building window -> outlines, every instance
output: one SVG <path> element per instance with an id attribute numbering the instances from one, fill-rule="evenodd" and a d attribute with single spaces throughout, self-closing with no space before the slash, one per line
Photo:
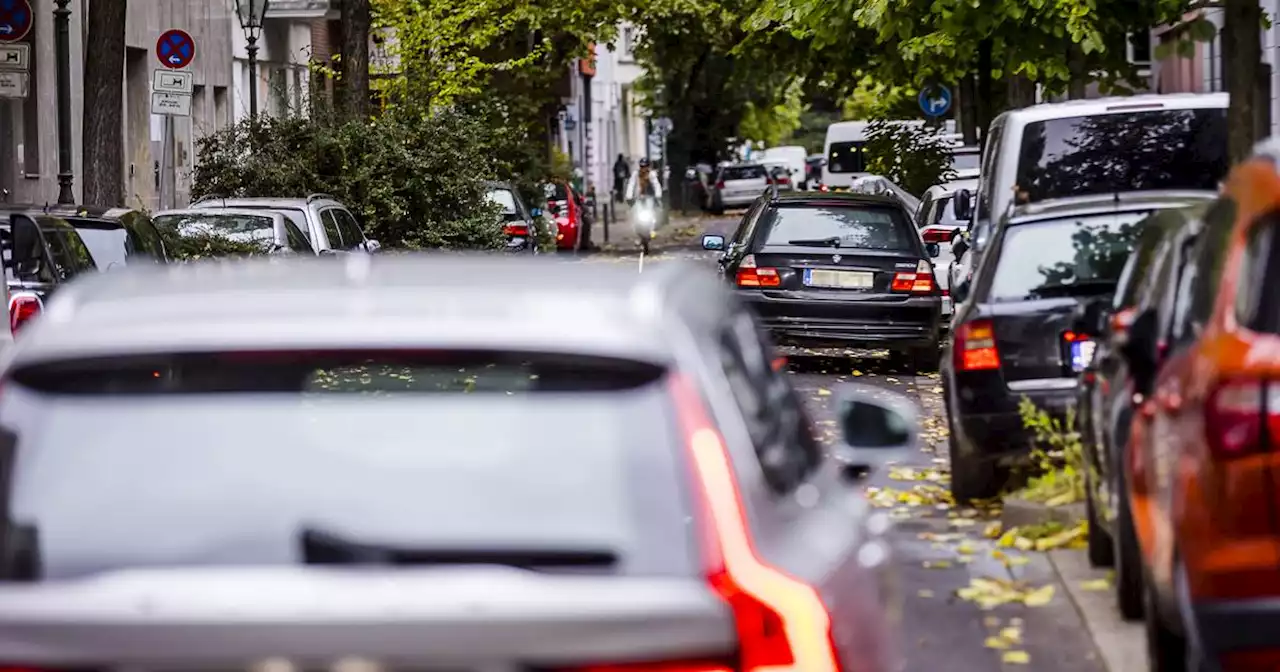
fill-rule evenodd
<path id="1" fill-rule="evenodd" d="M 624 26 L 621 31 L 621 47 L 619 56 L 622 61 L 630 61 L 634 59 L 633 53 L 634 45 L 634 28 L 631 26 Z"/>
<path id="2" fill-rule="evenodd" d="M 288 102 L 288 81 L 284 68 L 280 67 L 271 67 L 268 74 L 268 85 L 271 115 L 279 117 L 285 117 L 289 115 Z"/>
<path id="3" fill-rule="evenodd" d="M 230 109 L 228 99 L 228 87 L 224 86 L 214 86 L 214 130 L 220 130 L 230 125 Z"/>
<path id="4" fill-rule="evenodd" d="M 1152 59 L 1151 37 L 1149 32 L 1140 32 L 1129 35 L 1127 54 L 1128 60 L 1135 65 L 1141 67 L 1150 67 Z"/>

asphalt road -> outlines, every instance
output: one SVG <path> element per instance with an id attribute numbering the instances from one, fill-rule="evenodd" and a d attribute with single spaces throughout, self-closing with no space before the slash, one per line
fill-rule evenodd
<path id="1" fill-rule="evenodd" d="M 883 351 L 815 351 L 787 349 L 788 365 L 797 386 L 809 402 L 814 421 L 826 442 L 833 441 L 835 424 L 832 403 L 841 384 L 861 384 L 906 395 L 921 407 L 926 443 L 912 460 L 868 476 L 862 488 L 897 521 L 890 534 L 904 589 L 903 638 L 908 672 L 972 672 L 1034 670 L 1041 672 L 1105 672 L 1100 654 L 1046 554 L 1000 549 L 987 535 L 994 520 L 988 512 L 960 509 L 933 501 L 946 485 L 931 481 L 946 471 L 946 427 L 937 375 L 895 369 Z M 644 262 L 647 267 L 673 259 L 692 259 L 712 263 L 715 254 L 699 250 L 697 238 L 685 234 L 662 245 Z M 1004 598 L 1037 593 L 1037 597 L 984 609 L 968 593 L 987 578 L 999 582 L 989 594 Z M 733 231 L 735 217 L 680 222 L 681 227 L 723 234 Z M 611 252 L 592 255 L 586 261 L 636 264 L 640 273 L 639 254 L 620 245 Z"/>

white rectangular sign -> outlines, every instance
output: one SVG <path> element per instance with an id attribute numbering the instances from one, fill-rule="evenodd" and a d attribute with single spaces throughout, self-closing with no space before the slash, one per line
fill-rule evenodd
<path id="1" fill-rule="evenodd" d="M 194 89 L 192 72 L 188 71 L 155 69 L 153 73 L 153 92 L 160 92 L 191 95 Z"/>
<path id="2" fill-rule="evenodd" d="M 151 110 L 152 114 L 175 116 L 191 116 L 191 109 L 192 97 L 188 95 L 160 92 L 153 92 Z"/>
<path id="3" fill-rule="evenodd" d="M 29 92 L 29 74 L 23 72 L 9 71 L 0 71 L 0 98 L 9 99 L 21 99 L 27 97 Z"/>
<path id="4" fill-rule="evenodd" d="M 30 44 L 18 43 L 16 44 L 0 44 L 0 70 L 25 71 L 29 71 Z"/>

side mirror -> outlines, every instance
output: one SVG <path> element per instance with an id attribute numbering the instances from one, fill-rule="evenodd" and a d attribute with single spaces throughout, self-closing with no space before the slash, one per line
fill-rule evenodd
<path id="1" fill-rule="evenodd" d="M 1134 320 L 1129 330 L 1128 336 L 1120 351 L 1129 367 L 1134 383 L 1134 391 L 1146 395 L 1153 384 L 1159 365 L 1159 356 L 1157 342 L 1157 329 L 1156 314 L 1154 310 L 1148 309 L 1140 313 Z"/>
<path id="2" fill-rule="evenodd" d="M 371 253 L 377 252 L 381 250 L 381 245 L 379 241 L 375 239 L 367 239 L 365 244 L 366 250 Z"/>
<path id="3" fill-rule="evenodd" d="M 543 211 L 539 208 L 534 207 L 531 211 L 531 215 L 536 218 L 542 216 Z"/>
<path id="4" fill-rule="evenodd" d="M 908 459 L 913 455 L 918 443 L 920 430 L 919 411 L 915 404 L 904 395 L 868 385 L 849 383 L 840 387 L 837 395 L 842 444 L 836 451 L 836 458 L 846 469 L 873 468 Z"/>
<path id="5" fill-rule="evenodd" d="M 962 236 L 958 236 L 953 240 L 951 248 L 953 256 L 958 261 L 968 251 L 969 247 L 968 241 Z"/>
<path id="6" fill-rule="evenodd" d="M 725 237 L 720 235 L 708 234 L 702 237 L 702 249 L 707 250 L 719 251 L 725 249 Z"/>
<path id="7" fill-rule="evenodd" d="M 934 242 L 926 243 L 926 251 L 930 258 L 937 258 L 940 254 L 940 247 L 939 243 Z"/>
<path id="8" fill-rule="evenodd" d="M 960 189 L 954 195 L 952 201 L 954 205 L 953 209 L 956 219 L 963 221 L 970 219 L 972 216 L 972 193 L 967 189 Z"/>

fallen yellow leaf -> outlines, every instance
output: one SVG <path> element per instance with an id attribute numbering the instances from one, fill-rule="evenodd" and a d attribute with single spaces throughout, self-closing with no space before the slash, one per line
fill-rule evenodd
<path id="1" fill-rule="evenodd" d="M 1001 637 L 995 636 L 985 638 L 984 646 L 987 648 L 1001 650 L 1008 649 L 1011 644 Z"/>
<path id="2" fill-rule="evenodd" d="M 1085 581 L 1080 584 L 1081 589 L 1087 591 L 1095 591 L 1099 592 L 1109 590 L 1111 586 L 1110 582 L 1104 578 L 1086 581 Z"/>
<path id="3" fill-rule="evenodd" d="M 999 634 L 1001 638 L 1013 643 L 1021 643 L 1021 631 L 1015 627 L 1006 627 L 1001 630 Z"/>
<path id="4" fill-rule="evenodd" d="M 930 598 L 934 597 L 934 592 L 930 590 L 926 589 L 922 589 L 918 591 L 918 596 L 922 598 Z"/>
<path id="5" fill-rule="evenodd" d="M 1028 653 L 1024 651 L 1005 651 L 1002 655 L 1002 663 L 1009 664 L 1028 665 L 1030 662 L 1030 657 Z"/>
<path id="6" fill-rule="evenodd" d="M 983 536 L 989 539 L 996 539 L 1001 536 L 1003 527 L 1001 521 L 995 521 L 988 524 L 984 529 Z"/>
<path id="7" fill-rule="evenodd" d="M 817 393 L 820 396 L 829 396 L 832 394 L 829 390 L 824 388 L 820 388 Z"/>
<path id="8" fill-rule="evenodd" d="M 937 560 L 933 561 L 923 561 L 923 567 L 927 569 L 940 569 L 952 567 L 952 563 L 947 560 Z"/>
<path id="9" fill-rule="evenodd" d="M 1027 594 L 1023 599 L 1023 603 L 1029 607 L 1039 607 L 1047 605 L 1053 598 L 1055 591 L 1055 587 L 1052 584 L 1046 585 Z"/>

